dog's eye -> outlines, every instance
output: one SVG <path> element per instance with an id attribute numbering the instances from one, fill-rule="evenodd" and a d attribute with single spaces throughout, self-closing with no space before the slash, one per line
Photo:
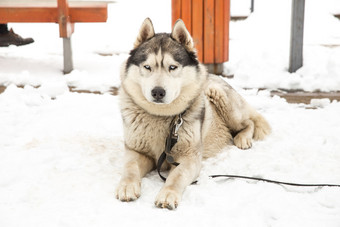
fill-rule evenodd
<path id="1" fill-rule="evenodd" d="M 148 65 L 144 65 L 144 68 L 150 71 L 151 71 L 151 67 Z"/>
<path id="2" fill-rule="evenodd" d="M 169 67 L 169 71 L 173 71 L 173 70 L 177 69 L 177 66 L 173 65 L 170 65 Z"/>

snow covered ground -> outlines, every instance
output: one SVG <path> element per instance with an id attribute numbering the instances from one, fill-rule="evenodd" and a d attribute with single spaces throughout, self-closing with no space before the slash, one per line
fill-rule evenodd
<path id="1" fill-rule="evenodd" d="M 230 38 L 230 61 L 225 65 L 226 74 L 235 74 L 235 83 L 243 87 L 260 87 L 274 89 L 278 88 L 289 89 L 302 89 L 308 91 L 320 90 L 325 91 L 329 91 L 340 90 L 340 67 L 339 63 L 340 55 L 340 23 L 339 19 L 335 18 L 330 12 L 340 5 L 339 1 L 330 5 L 330 1 L 307 0 L 305 12 L 304 47 L 304 66 L 295 73 L 290 74 L 288 71 L 290 28 L 291 21 L 290 16 L 291 1 L 277 1 L 264 0 L 260 1 L 255 1 L 255 12 L 245 21 L 235 22 L 231 23 Z"/>
<path id="2" fill-rule="evenodd" d="M 246 20 L 231 23 L 230 62 L 225 65 L 225 71 L 234 74 L 234 79 L 227 79 L 252 105 L 266 117 L 272 126 L 273 132 L 265 141 L 255 142 L 250 150 L 240 150 L 235 147 L 226 148 L 216 157 L 205 161 L 198 184 L 189 186 L 183 196 L 183 200 L 176 211 L 161 210 L 153 206 L 153 202 L 163 183 L 155 172 L 149 173 L 142 183 L 142 197 L 135 202 L 123 203 L 115 199 L 114 191 L 121 174 L 123 142 L 121 120 L 118 108 L 118 98 L 109 94 L 81 94 L 69 92 L 68 86 L 103 92 L 108 91 L 110 87 L 119 85 L 119 67 L 131 48 L 140 25 L 145 17 L 151 17 L 158 32 L 170 31 L 170 1 L 145 0 L 141 1 L 123 0 L 110 6 L 108 24 L 77 24 L 73 38 L 74 61 L 76 70 L 67 76 L 62 76 L 62 41 L 58 38 L 58 26 L 51 24 L 10 24 L 18 34 L 35 38 L 35 44 L 21 47 L 0 48 L 0 83 L 9 87 L 0 95 L 0 226 L 8 227 L 21 226 L 157 226 L 340 226 L 340 188 L 299 188 L 244 180 L 208 179 L 210 174 L 237 174 L 304 183 L 327 183 L 340 184 L 340 103 L 327 100 L 315 100 L 310 104 L 288 104 L 284 99 L 270 96 L 269 91 L 257 91 L 259 87 L 316 90 L 340 90 L 340 21 L 333 18 L 329 13 L 340 7 L 337 1 L 306 0 L 305 65 L 295 74 L 287 74 L 290 0 L 255 0 L 255 13 Z M 243 90 L 244 87 L 256 89 Z"/>

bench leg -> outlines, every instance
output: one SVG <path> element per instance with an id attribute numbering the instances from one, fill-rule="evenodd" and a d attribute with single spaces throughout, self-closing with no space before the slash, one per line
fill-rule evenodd
<path id="1" fill-rule="evenodd" d="M 63 46 L 64 64 L 64 74 L 66 74 L 70 73 L 73 69 L 72 51 L 71 44 L 71 38 L 63 38 Z"/>
<path id="2" fill-rule="evenodd" d="M 207 66 L 208 73 L 219 75 L 222 75 L 223 71 L 223 63 L 214 63 L 212 64 L 205 64 L 206 68 Z"/>

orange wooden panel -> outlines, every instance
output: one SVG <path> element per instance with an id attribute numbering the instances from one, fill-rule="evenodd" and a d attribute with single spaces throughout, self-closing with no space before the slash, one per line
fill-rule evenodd
<path id="1" fill-rule="evenodd" d="M 229 31 L 230 13 L 230 0 L 224 0 L 224 18 L 223 20 L 225 24 L 224 25 L 224 53 L 223 60 L 224 62 L 229 60 Z"/>
<path id="2" fill-rule="evenodd" d="M 69 10 L 70 20 L 72 23 L 79 22 L 106 22 L 108 17 L 107 12 L 107 8 L 105 7 L 98 7 L 94 8 L 88 7 L 70 7 Z"/>
<path id="3" fill-rule="evenodd" d="M 172 0 L 172 27 L 178 19 L 181 18 L 181 0 Z"/>
<path id="4" fill-rule="evenodd" d="M 192 9 L 192 32 L 191 32 L 197 51 L 199 61 L 203 62 L 203 0 L 193 0 Z"/>
<path id="5" fill-rule="evenodd" d="M 182 18 L 191 34 L 194 40 L 196 48 L 198 52 L 198 57 L 200 61 L 206 64 L 218 63 L 222 63 L 228 60 L 229 48 L 229 31 L 230 9 L 230 0 L 172 0 L 172 23 L 174 24 L 178 18 Z"/>
<path id="6" fill-rule="evenodd" d="M 27 8 L 17 7 L 6 8 L 4 7 L 0 7 L 0 23 L 19 22 L 51 22 L 58 23 L 58 11 L 56 7 L 31 7 Z M 78 6 L 69 8 L 70 20 L 72 23 L 77 22 L 107 22 L 107 7 L 82 7 Z"/>
<path id="7" fill-rule="evenodd" d="M 191 34 L 192 28 L 192 9 L 191 0 L 182 0 L 182 4 L 181 7 L 182 11 L 181 13 L 181 17 L 186 26 L 186 27 Z"/>
<path id="8" fill-rule="evenodd" d="M 53 7 L 46 8 L 44 7 L 28 8 L 16 7 L 10 8 L 4 7 L 0 7 L 0 23 L 17 22 L 54 22 L 54 23 L 58 21 L 58 13 L 57 8 Z"/>
<path id="9" fill-rule="evenodd" d="M 22 8 L 37 8 L 35 7 L 43 8 L 47 8 L 51 7 L 56 8 L 57 6 L 57 0 L 4 0 L 6 1 L 0 0 L 0 7 L 13 8 L 19 7 Z M 94 8 L 100 7 L 106 7 L 109 2 L 102 1 L 104 2 L 87 0 L 85 1 L 73 1 L 69 2 L 69 7 L 96 7 Z"/>
<path id="10" fill-rule="evenodd" d="M 224 50 L 224 38 L 223 40 L 224 34 L 224 0 L 215 0 L 215 26 L 214 49 L 214 63 L 221 63 L 223 62 Z"/>
<path id="11" fill-rule="evenodd" d="M 203 48 L 204 50 L 203 63 L 208 64 L 214 63 L 214 38 L 215 34 L 214 29 L 214 0 L 204 0 L 204 43 Z"/>

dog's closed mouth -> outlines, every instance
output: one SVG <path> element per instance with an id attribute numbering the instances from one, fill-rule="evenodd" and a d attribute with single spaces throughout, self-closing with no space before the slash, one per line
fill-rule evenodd
<path id="1" fill-rule="evenodd" d="M 158 104 L 164 104 L 163 100 L 158 100 L 156 99 L 152 101 L 155 103 Z"/>

